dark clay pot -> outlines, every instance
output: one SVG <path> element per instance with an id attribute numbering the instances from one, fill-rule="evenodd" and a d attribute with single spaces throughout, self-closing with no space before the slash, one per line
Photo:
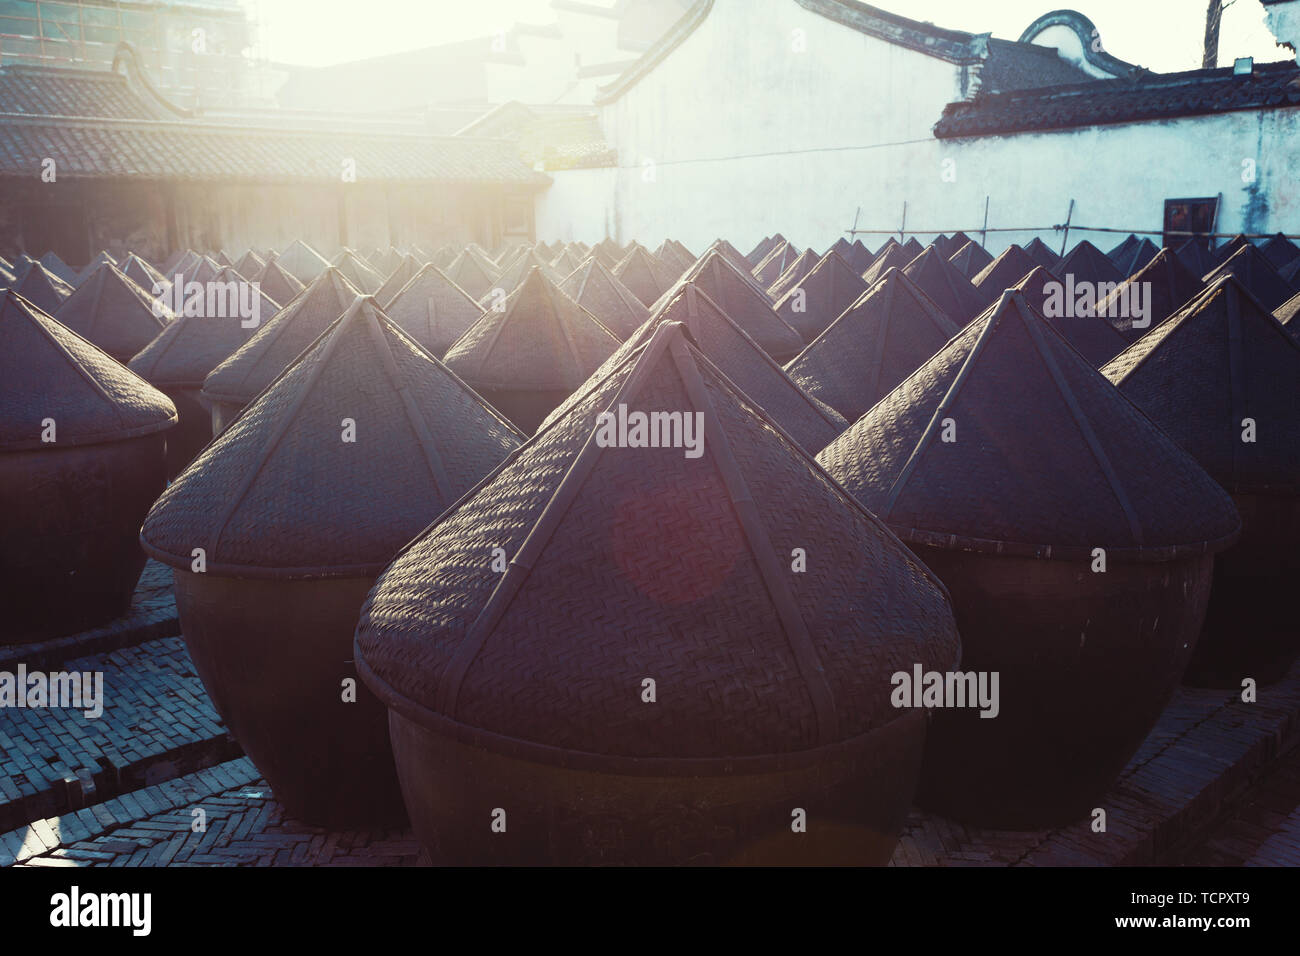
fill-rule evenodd
<path id="1" fill-rule="evenodd" d="M 207 402 L 210 408 L 209 417 L 210 439 L 218 437 L 244 409 L 245 405 L 221 401 Z"/>
<path id="2" fill-rule="evenodd" d="M 67 635 L 102 625 L 126 613 L 146 559 L 138 540 L 142 519 L 165 486 L 165 444 L 168 433 L 160 431 L 145 436 L 97 444 L 0 453 L 0 514 L 4 515 L 0 544 L 0 643 L 21 643 Z"/>
<path id="3" fill-rule="evenodd" d="M 886 865 L 892 856 L 915 787 L 925 735 L 925 714 L 911 711 L 866 736 L 808 754 L 794 755 L 783 768 L 775 764 L 725 773 L 719 761 L 700 761 L 692 772 L 682 760 L 647 773 L 613 772 L 568 755 L 557 758 L 568 766 L 536 760 L 533 754 L 488 749 L 429 728 L 397 710 L 389 710 L 389 726 L 402 789 L 415 831 L 435 863 L 457 865 Z M 793 812 L 798 807 L 806 812 L 807 832 L 792 832 Z M 494 812 L 505 810 L 505 832 L 493 832 Z"/>
<path id="4" fill-rule="evenodd" d="M 1243 521 L 1243 533 L 1237 544 L 1217 556 L 1211 593 L 1202 634 L 1183 681 L 1189 685 L 1241 690 L 1243 678 L 1252 678 L 1259 684 L 1275 682 L 1285 676 L 1300 649 L 1300 620 L 1296 613 L 1294 587 L 1300 572 L 1300 554 L 1296 543 L 1300 538 L 1300 497 L 1288 495 L 1235 494 L 1233 498 Z"/>
<path id="5" fill-rule="evenodd" d="M 188 466 L 213 437 L 210 413 L 200 400 L 200 389 L 196 387 L 159 387 L 173 402 L 178 412 L 178 424 L 167 433 L 167 479 L 173 479 Z"/>
<path id="6" fill-rule="evenodd" d="M 533 435 L 546 417 L 572 393 L 560 390 L 520 391 L 476 388 L 475 391 L 504 417 L 526 435 Z"/>
<path id="7" fill-rule="evenodd" d="M 218 712 L 291 816 L 312 824 L 344 828 L 402 824 L 405 819 L 388 739 L 385 708 L 357 677 L 352 661 L 352 639 L 361 606 L 374 581 L 372 577 L 326 578 L 303 580 L 235 578 L 175 569 L 175 592 L 182 630 L 194 664 Z M 343 702 L 343 680 L 355 680 L 355 702 Z"/>
<path id="8" fill-rule="evenodd" d="M 918 795 L 919 805 L 970 824 L 1010 829 L 1031 829 L 1073 823 L 1103 804 L 1104 795 L 1148 734 L 1177 687 L 1194 646 L 1208 600 L 1214 557 L 1207 555 L 1153 564 L 1110 563 L 1105 573 L 1093 573 L 1087 560 L 1044 560 L 914 546 L 914 550 L 950 589 L 963 648 L 962 671 L 998 671 L 1000 710 L 996 718 L 981 718 L 977 708 L 935 710 Z"/>

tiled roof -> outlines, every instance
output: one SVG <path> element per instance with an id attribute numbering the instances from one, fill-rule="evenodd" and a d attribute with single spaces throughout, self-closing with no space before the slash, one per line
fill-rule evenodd
<path id="1" fill-rule="evenodd" d="M 0 113 L 32 116 L 69 116 L 111 119 L 137 119 L 150 120 L 163 118 L 162 112 L 154 109 L 130 89 L 124 76 L 115 72 L 12 65 L 0 69 Z"/>
<path id="2" fill-rule="evenodd" d="M 1005 89 L 1081 80 L 1088 76 L 1084 71 L 1068 63 L 1052 48 L 1004 40 L 992 40 L 988 34 L 975 34 L 941 28 L 933 24 L 914 20 L 856 0 L 792 0 L 804 9 L 876 39 L 958 65 L 982 65 L 984 89 Z M 600 90 L 596 103 L 602 105 L 615 100 L 648 74 L 695 30 L 711 13 L 714 0 L 699 0 L 618 79 Z"/>
<path id="3" fill-rule="evenodd" d="M 522 163 L 513 144 L 499 140 L 348 131 L 336 129 L 282 129 L 202 122 L 165 115 L 149 98 L 138 95 L 119 72 L 7 67 L 0 69 L 0 175 L 35 176 L 46 157 L 55 158 L 60 178 L 112 178 L 214 182 L 341 182 L 344 160 L 355 161 L 356 181 L 545 184 L 550 180 Z"/>
<path id="4" fill-rule="evenodd" d="M 1241 110 L 1300 107 L 1300 67 L 1290 62 L 1255 65 L 1250 74 L 1234 75 L 1232 67 L 1167 74 L 1142 73 L 1130 78 L 1099 80 L 1044 88 L 993 93 L 977 97 L 973 102 L 949 104 L 935 129 L 936 137 L 951 138 L 1143 121 Z"/>

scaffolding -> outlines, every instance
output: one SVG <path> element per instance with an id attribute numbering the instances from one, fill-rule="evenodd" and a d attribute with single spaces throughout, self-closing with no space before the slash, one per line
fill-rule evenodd
<path id="1" fill-rule="evenodd" d="M 118 43 L 126 40 L 138 50 L 157 87 L 175 100 L 209 106 L 240 107 L 260 98 L 252 65 L 243 52 L 254 44 L 253 28 L 245 9 L 235 0 L 23 0 L 0 0 L 0 67 L 16 64 L 110 70 Z"/>

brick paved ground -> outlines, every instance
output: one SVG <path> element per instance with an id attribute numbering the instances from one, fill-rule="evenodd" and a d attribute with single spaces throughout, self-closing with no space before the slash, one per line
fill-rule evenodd
<path id="1" fill-rule="evenodd" d="M 0 713 L 0 829 L 89 803 L 131 787 L 164 779 L 201 764 L 208 753 L 225 760 L 238 753 L 209 701 L 193 668 L 182 638 L 170 637 L 53 664 L 58 670 L 103 673 L 103 715 L 89 719 L 81 710 L 8 708 Z"/>
<path id="2" fill-rule="evenodd" d="M 250 761 L 244 757 L 107 803 L 100 807 L 41 822 L 8 834 L 0 834 L 0 863 L 26 866 L 414 866 L 420 861 L 420 848 L 410 831 L 329 831 L 289 821 Z"/>
<path id="3" fill-rule="evenodd" d="M 1264 779 L 1214 827 L 1183 854 L 1180 863 L 1196 866 L 1300 866 L 1300 747 L 1294 747 L 1280 760 L 1270 767 Z"/>
<path id="4" fill-rule="evenodd" d="M 1181 687 L 1153 731 L 1100 805 L 1107 810 L 1107 832 L 1093 833 L 1088 821 L 1057 829 L 1020 833 L 977 829 L 913 809 L 891 865 L 1137 865 L 1161 862 L 1205 827 L 1300 735 L 1300 667 L 1298 663 L 1285 680 L 1260 688 L 1258 702 L 1247 705 L 1226 692 Z"/>
<path id="5" fill-rule="evenodd" d="M 154 560 L 148 560 L 134 593 L 131 607 L 127 615 L 101 627 L 77 634 L 45 641 L 11 646 L 0 645 L 0 669 L 11 670 L 16 663 L 24 661 L 29 669 L 54 670 L 58 662 L 73 658 L 106 651 L 180 633 L 172 587 L 172 572 L 170 568 Z"/>
<path id="6" fill-rule="evenodd" d="M 284 819 L 282 809 L 221 724 L 194 673 L 177 627 L 168 569 L 151 562 L 141 582 L 132 614 L 106 628 L 40 645 L 0 649 L 0 670 L 20 661 L 41 670 L 103 670 L 107 708 L 99 720 L 61 710 L 6 710 L 0 714 L 0 865 L 52 866 L 199 865 L 412 865 L 425 860 L 410 832 L 328 832 Z M 1197 863 L 1295 865 L 1300 829 L 1300 748 L 1283 755 L 1300 737 L 1300 668 L 1299 664 L 1284 681 L 1260 689 L 1259 702 L 1247 705 L 1226 692 L 1181 689 L 1103 804 L 1109 816 L 1106 834 L 1093 834 L 1087 824 L 1023 834 L 977 830 L 914 810 L 891 865 L 973 865 L 1134 864 L 1183 860 Z M 196 808 L 204 812 L 206 831 L 193 831 Z"/>

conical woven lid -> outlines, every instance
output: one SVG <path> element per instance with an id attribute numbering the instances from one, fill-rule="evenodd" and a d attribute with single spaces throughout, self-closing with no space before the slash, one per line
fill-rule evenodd
<path id="1" fill-rule="evenodd" d="M 1274 314 L 1281 324 L 1294 336 L 1300 335 L 1300 325 L 1296 321 L 1296 316 L 1300 314 L 1300 295 L 1299 293 L 1276 310 Z"/>
<path id="2" fill-rule="evenodd" d="M 1233 276 L 1224 276 L 1187 306 L 1129 347 L 1101 371 L 1230 492 L 1275 492 L 1295 494 L 1300 488 L 1300 345 Z M 1254 422 L 1254 441 L 1244 441 L 1246 418 Z"/>
<path id="3" fill-rule="evenodd" d="M 678 277 L 693 265 L 693 260 L 687 258 L 671 240 L 666 240 L 655 250 L 655 254 L 664 265 L 674 271 Z M 573 255 L 578 256 L 581 254 L 576 250 L 571 250 Z"/>
<path id="4" fill-rule="evenodd" d="M 971 280 L 993 261 L 993 257 L 982 247 L 972 241 L 968 241 L 951 256 L 949 262 L 964 276 Z"/>
<path id="5" fill-rule="evenodd" d="M 857 274 L 861 275 L 874 262 L 874 256 L 859 239 L 855 239 L 850 248 L 850 254 L 844 258 Z"/>
<path id="6" fill-rule="evenodd" d="M 244 327 L 244 319 L 237 315 L 231 314 L 225 316 L 179 315 L 172 321 L 128 363 L 131 370 L 159 388 L 199 388 L 212 370 L 241 346 L 257 331 L 256 327 Z M 259 325 L 264 325 L 267 320 L 264 312 Z"/>
<path id="7" fill-rule="evenodd" d="M 1240 248 L 1217 268 L 1204 277 L 1205 285 L 1211 284 L 1223 276 L 1230 274 L 1236 277 L 1249 292 L 1269 311 L 1277 308 L 1300 291 L 1290 282 L 1283 278 L 1260 251 L 1248 244 Z"/>
<path id="8" fill-rule="evenodd" d="M 266 266 L 266 262 L 254 249 L 249 249 L 234 263 L 234 268 L 242 275 L 255 278 Z"/>
<path id="9" fill-rule="evenodd" d="M 504 310 L 489 309 L 446 351 L 445 363 L 475 388 L 505 391 L 531 391 L 574 390 L 620 345 L 620 340 L 591 314 L 558 289 L 539 269 L 534 268 L 504 303 Z"/>
<path id="10" fill-rule="evenodd" d="M 1048 247 L 1040 237 L 1035 236 L 1024 247 L 1025 253 L 1037 264 L 1050 271 L 1055 269 L 1061 261 L 1061 257 Z"/>
<path id="11" fill-rule="evenodd" d="M 185 249 L 174 254 L 158 267 L 160 271 L 169 282 L 174 280 L 175 275 L 182 274 L 195 262 L 200 258 L 197 253 L 189 249 Z"/>
<path id="12" fill-rule="evenodd" d="M 18 279 L 7 265 L 0 263 L 0 291 L 3 291 L 18 283 Z"/>
<path id="13" fill-rule="evenodd" d="M 256 279 L 262 292 L 282 306 L 286 305 L 300 293 L 305 287 L 297 278 L 280 266 L 279 261 L 272 261 L 266 265 Z"/>
<path id="14" fill-rule="evenodd" d="M 881 250 L 870 265 L 862 275 L 865 282 L 870 286 L 879 280 L 891 268 L 903 269 L 911 260 L 902 246 L 895 242 Z"/>
<path id="15" fill-rule="evenodd" d="M 1094 306 L 1081 312 L 1071 306 L 1068 296 L 1068 286 L 1043 267 L 1038 266 L 1014 287 L 1023 294 L 1026 301 L 1047 321 L 1095 368 L 1099 368 L 1125 348 L 1128 342 Z"/>
<path id="16" fill-rule="evenodd" d="M 408 254 L 400 259 L 398 263 L 375 293 L 376 300 L 382 308 L 386 307 L 403 287 L 421 270 L 422 264 L 413 256 Z"/>
<path id="17" fill-rule="evenodd" d="M 853 251 L 851 243 L 843 237 L 839 237 L 827 252 L 833 251 L 842 258 L 846 260 L 851 256 Z"/>
<path id="18" fill-rule="evenodd" d="M 53 251 L 48 251 L 38 259 L 44 267 L 51 273 L 71 285 L 76 285 L 77 273 L 69 266 Z"/>
<path id="19" fill-rule="evenodd" d="M 565 248 L 550 260 L 551 269 L 557 274 L 566 278 L 582 265 L 582 261 L 572 252 Z"/>
<path id="20" fill-rule="evenodd" d="M 383 276 L 362 260 L 351 249 L 345 249 L 330 263 L 336 268 L 364 295 L 374 295 L 384 283 Z"/>
<path id="21" fill-rule="evenodd" d="M 38 261 L 22 252 L 15 259 L 13 265 L 12 272 L 16 279 L 20 280 L 25 276 L 27 271 Z"/>
<path id="22" fill-rule="evenodd" d="M 441 358 L 447 351 L 484 312 L 481 307 L 434 265 L 426 265 L 393 297 L 385 311 L 387 317 L 433 355 Z"/>
<path id="23" fill-rule="evenodd" d="M 164 299 L 155 301 L 113 266 L 104 263 L 64 301 L 55 316 L 64 325 L 121 362 L 126 363 L 158 335 L 172 317 Z"/>
<path id="24" fill-rule="evenodd" d="M 1146 237 L 1136 242 L 1119 256 L 1112 255 L 1108 256 L 1115 264 L 1120 274 L 1127 277 L 1132 275 L 1140 270 L 1153 260 L 1160 250 Z"/>
<path id="25" fill-rule="evenodd" d="M 1252 243 L 1242 234 L 1237 234 L 1229 240 L 1217 246 L 1210 252 L 1215 264 L 1222 264 L 1243 248 L 1252 247 Z"/>
<path id="26" fill-rule="evenodd" d="M 811 341 L 826 328 L 868 288 L 867 284 L 833 248 L 794 286 L 775 303 L 775 309 L 784 321 L 796 330 L 805 341 Z"/>
<path id="27" fill-rule="evenodd" d="M 1103 378 L 1012 289 L 817 456 L 833 477 L 908 541 L 943 548 L 1085 560 L 1102 547 L 1110 560 L 1159 560 L 1220 549 L 1233 542 L 1241 525 L 1231 500 L 1195 462 Z"/>
<path id="28" fill-rule="evenodd" d="M 747 279 L 716 251 L 711 251 L 692 267 L 679 282 L 691 282 L 704 292 L 769 355 L 780 364 L 799 353 L 804 344 L 801 336 L 776 313 L 765 293 Z M 652 313 L 664 304 L 661 300 L 651 309 Z"/>
<path id="29" fill-rule="evenodd" d="M 780 275 L 777 279 L 767 287 L 767 292 L 772 301 L 778 301 L 788 292 L 797 286 L 799 282 L 813 270 L 820 259 L 812 249 L 805 249 Z"/>
<path id="30" fill-rule="evenodd" d="M 133 282 L 147 295 L 165 295 L 170 288 L 171 281 L 146 261 L 133 253 L 127 256 L 122 260 L 120 270 L 124 276 Z"/>
<path id="31" fill-rule="evenodd" d="M 934 246 L 938 253 L 946 259 L 957 251 L 958 246 L 952 245 L 952 239 L 945 234 L 940 234 L 932 239 L 928 245 Z"/>
<path id="32" fill-rule="evenodd" d="M 741 274 L 748 276 L 753 265 L 727 240 L 720 238 L 713 242 L 706 252 L 712 251 L 718 253 L 732 265 Z"/>
<path id="33" fill-rule="evenodd" d="M 891 269 L 786 367 L 789 374 L 802 389 L 838 411 L 849 423 L 854 422 L 941 348 L 958 332 L 958 326 L 899 269 Z"/>
<path id="34" fill-rule="evenodd" d="M 681 258 L 686 261 L 688 269 L 692 265 L 700 258 L 681 242 L 675 239 L 669 238 L 667 242 L 676 248 Z"/>
<path id="35" fill-rule="evenodd" d="M 404 258 L 398 250 L 391 246 L 379 254 L 371 263 L 376 271 L 385 276 L 391 275 L 399 266 Z"/>
<path id="36" fill-rule="evenodd" d="M 900 247 L 902 252 L 908 257 L 907 260 L 909 262 L 922 252 L 924 247 L 920 243 L 915 237 L 910 237 Z"/>
<path id="37" fill-rule="evenodd" d="M 257 327 L 268 321 L 280 311 L 282 306 L 257 285 L 251 283 L 231 265 L 223 268 L 212 281 L 217 284 L 224 284 L 229 290 L 229 301 L 234 301 L 235 294 L 241 296 L 240 304 L 242 308 L 245 301 L 244 296 L 248 296 L 247 301 L 251 310 L 253 290 L 243 291 L 239 289 L 231 289 L 230 283 L 236 283 L 240 285 L 255 285 L 257 300 Z M 249 321 L 253 321 L 253 316 L 249 315 Z"/>
<path id="38" fill-rule="evenodd" d="M 38 308 L 51 315 L 58 311 L 62 304 L 73 292 L 73 287 L 48 271 L 38 262 L 34 261 L 25 272 L 11 288 Z"/>
<path id="39" fill-rule="evenodd" d="M 592 255 L 558 286 L 563 292 L 594 315 L 620 339 L 627 340 L 651 315 L 645 305 Z"/>
<path id="40" fill-rule="evenodd" d="M 561 417 L 589 391 L 596 387 L 634 352 L 648 341 L 657 327 L 665 322 L 680 322 L 692 338 L 693 343 L 758 407 L 789 433 L 796 443 L 811 453 L 823 447 L 847 427 L 848 422 L 833 409 L 802 391 L 779 364 L 769 356 L 704 292 L 689 282 L 679 284 L 647 323 L 626 342 L 576 391 L 548 416 L 542 426 Z"/>
<path id="41" fill-rule="evenodd" d="M 951 263 L 944 259 L 935 247 L 930 246 L 903 268 L 903 273 L 951 319 L 959 325 L 964 325 L 982 311 L 988 304 L 986 294 L 976 289 Z"/>
<path id="42" fill-rule="evenodd" d="M 944 590 L 911 554 L 751 406 L 672 323 L 664 323 L 650 341 L 581 403 L 538 435 L 402 552 L 380 578 L 363 608 L 356 639 L 358 671 L 387 705 L 440 731 L 540 761 L 581 768 L 645 773 L 704 772 L 755 770 L 869 732 L 904 715 L 890 704 L 890 674 L 915 666 L 944 669 L 956 664 L 960 646 Z M 596 415 L 621 405 L 630 411 L 679 413 L 684 421 L 702 418 L 704 441 L 699 457 L 687 457 L 682 448 L 601 447 Z M 657 710 L 650 713 L 639 692 L 647 675 L 659 681 Z M 792 548 L 818 556 L 803 574 L 789 574 Z M 492 572 L 488 541 L 511 557 L 505 575 Z"/>
<path id="43" fill-rule="evenodd" d="M 270 319 L 262 318 L 260 327 L 244 345 L 213 369 L 203 383 L 203 394 L 208 400 L 239 404 L 247 404 L 286 368 L 336 319 L 342 314 L 360 293 L 336 268 L 329 267 L 303 291 Z"/>
<path id="44" fill-rule="evenodd" d="M 1075 282 L 1106 283 L 1120 283 L 1126 277 L 1104 253 L 1088 241 L 1083 239 L 1070 251 L 1052 271 L 1062 279 L 1072 274 Z"/>
<path id="45" fill-rule="evenodd" d="M 178 421 L 173 402 L 134 373 L 11 291 L 0 293 L 0 451 L 54 449 L 121 440 L 159 432 Z M 53 442 L 43 441 L 49 419 L 54 422 Z"/>
<path id="46" fill-rule="evenodd" d="M 477 257 L 467 250 L 461 252 L 445 271 L 449 279 L 455 283 L 477 301 L 489 292 L 494 286 L 497 276 L 496 272 L 487 266 Z"/>
<path id="47" fill-rule="evenodd" d="M 294 240 L 275 260 L 286 270 L 301 282 L 307 284 L 317 278 L 329 265 L 328 261 L 314 249 L 300 240 Z"/>
<path id="48" fill-rule="evenodd" d="M 752 270 L 752 274 L 760 286 L 765 289 L 770 288 L 793 263 L 798 258 L 798 254 L 791 244 L 784 242 L 773 248 L 765 258 Z"/>
<path id="49" fill-rule="evenodd" d="M 194 548 L 204 548 L 208 573 L 276 576 L 361 575 L 378 573 L 398 549 L 519 445 L 522 436 L 493 413 L 472 390 L 386 320 L 371 298 L 360 298 L 168 487 L 144 522 L 142 541 L 149 554 L 174 566 L 189 567 Z M 344 440 L 350 419 L 353 440 Z"/>
<path id="50" fill-rule="evenodd" d="M 1175 253 L 1187 269 L 1198 277 L 1203 277 L 1211 271 L 1219 264 L 1212 255 L 1205 247 L 1202 241 L 1194 238 L 1189 238 L 1175 249 Z"/>
<path id="51" fill-rule="evenodd" d="M 1300 258 L 1300 248 L 1283 234 L 1278 233 L 1265 242 L 1259 249 L 1276 269 Z"/>
<path id="52" fill-rule="evenodd" d="M 1131 233 L 1115 246 L 1107 251 L 1105 254 L 1117 264 L 1123 259 L 1132 253 L 1133 249 L 1138 245 L 1139 241 L 1135 233 Z M 1029 252 L 1027 246 L 1025 251 Z"/>
<path id="53" fill-rule="evenodd" d="M 772 250 L 779 242 L 774 237 L 769 235 L 760 240 L 745 256 L 746 260 L 750 263 L 751 268 L 757 266 Z"/>
<path id="54" fill-rule="evenodd" d="M 193 282 L 202 284 L 212 281 L 223 267 L 210 257 L 202 256 L 196 260 L 184 274 L 183 278 L 185 285 Z"/>
<path id="55" fill-rule="evenodd" d="M 70 281 L 69 284 L 74 286 L 87 279 L 102 265 L 107 263 L 116 266 L 118 261 L 106 251 L 102 250 L 94 256 L 90 262 L 77 273 L 75 279 Z"/>
<path id="56" fill-rule="evenodd" d="M 1034 269 L 1036 264 L 1020 246 L 1012 244 L 977 274 L 971 281 L 974 287 L 991 300 L 1000 296 L 1003 291 L 1013 287 Z"/>
<path id="57" fill-rule="evenodd" d="M 1202 285 L 1199 279 L 1189 271 L 1178 257 L 1169 249 L 1162 249 L 1147 263 L 1131 276 L 1114 292 L 1099 304 L 1098 310 L 1129 342 L 1133 341 L 1162 322 L 1201 292 Z M 1118 304 L 1131 299 L 1139 288 L 1145 298 L 1149 291 L 1149 325 L 1134 328 L 1134 321 L 1143 321 L 1131 314 L 1122 314 Z"/>
<path id="58" fill-rule="evenodd" d="M 660 298 L 673 284 L 677 277 L 642 247 L 638 245 L 615 267 L 612 274 L 647 307 Z"/>
<path id="59" fill-rule="evenodd" d="M 558 284 L 563 279 L 546 261 L 530 248 L 525 248 L 505 266 L 503 272 L 493 281 L 491 290 L 479 297 L 479 304 L 485 308 L 491 305 L 492 297 L 503 293 L 507 295 L 513 292 L 524 280 L 533 269 L 538 269 L 548 281 Z"/>

